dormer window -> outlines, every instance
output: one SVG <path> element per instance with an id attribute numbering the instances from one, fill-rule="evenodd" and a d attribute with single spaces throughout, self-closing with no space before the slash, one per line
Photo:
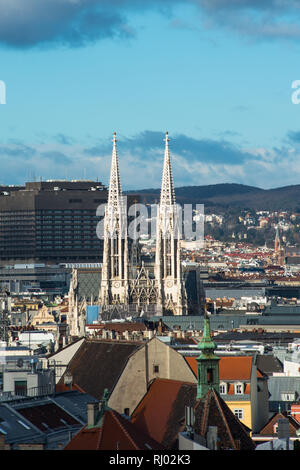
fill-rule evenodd
<path id="1" fill-rule="evenodd" d="M 226 394 L 227 392 L 227 383 L 223 382 L 220 383 L 220 389 L 219 387 L 220 393 L 221 394 Z"/>
<path id="2" fill-rule="evenodd" d="M 281 400 L 284 401 L 295 401 L 296 399 L 296 393 L 291 391 L 292 392 L 282 392 L 281 395 Z"/>
<path id="3" fill-rule="evenodd" d="M 235 390 L 235 394 L 236 394 L 240 395 L 244 393 L 244 387 L 243 383 L 239 382 L 236 382 L 234 386 Z"/>

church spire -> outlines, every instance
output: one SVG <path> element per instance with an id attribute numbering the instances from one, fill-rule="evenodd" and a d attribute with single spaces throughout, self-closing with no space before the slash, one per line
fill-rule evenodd
<path id="1" fill-rule="evenodd" d="M 169 139 L 168 132 L 166 132 L 165 137 L 165 147 L 164 160 L 161 191 L 160 204 L 162 206 L 168 206 L 175 205 L 176 202 L 175 197 L 174 187 L 170 156 L 169 147 Z"/>
<path id="2" fill-rule="evenodd" d="M 126 199 L 123 198 L 120 179 L 119 165 L 117 152 L 116 137 L 115 131 L 113 137 L 113 146 L 109 186 L 108 197 L 108 201 L 105 209 L 104 224 L 103 264 L 100 291 L 99 297 L 102 307 L 114 304 L 127 304 L 128 300 L 128 251 L 127 228 L 127 211 Z"/>
<path id="3" fill-rule="evenodd" d="M 155 277 L 158 284 L 159 296 L 161 303 L 163 312 L 168 312 L 177 315 L 186 314 L 187 307 L 185 287 L 182 273 L 181 260 L 181 248 L 180 243 L 181 237 L 180 214 L 176 204 L 171 164 L 169 146 L 169 139 L 168 132 L 165 133 L 165 147 L 160 200 L 157 210 L 157 216 L 156 220 L 157 226 L 155 263 Z"/>
<path id="4" fill-rule="evenodd" d="M 112 158 L 110 176 L 109 190 L 108 199 L 108 205 L 111 207 L 118 208 L 121 202 L 122 192 L 120 178 L 119 166 L 117 150 L 117 145 L 116 132 L 114 132 L 113 137 L 113 145 Z"/>

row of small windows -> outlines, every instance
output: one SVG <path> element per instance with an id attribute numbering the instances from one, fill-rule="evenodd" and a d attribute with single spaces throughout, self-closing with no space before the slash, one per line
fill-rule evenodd
<path id="1" fill-rule="evenodd" d="M 64 233 L 60 232 L 44 232 L 36 235 L 36 240 L 43 239 L 64 238 L 64 239 L 77 238 L 83 238 L 94 239 L 98 238 L 96 234 L 92 233 L 85 233 L 87 232 L 82 233 L 81 231 L 69 231 Z"/>
<path id="2" fill-rule="evenodd" d="M 239 395 L 244 394 L 245 385 L 241 382 L 239 382 L 234 384 L 234 393 Z M 222 382 L 219 387 L 220 393 L 221 394 L 227 394 L 228 392 L 228 385 L 226 382 Z"/>

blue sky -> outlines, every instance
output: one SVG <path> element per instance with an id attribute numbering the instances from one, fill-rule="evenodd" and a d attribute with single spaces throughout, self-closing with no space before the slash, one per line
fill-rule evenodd
<path id="1" fill-rule="evenodd" d="M 175 186 L 226 183 L 239 183 L 268 188 L 300 183 L 300 106 L 292 103 L 292 82 L 300 78 L 300 2 L 292 0 L 165 0 L 0 0 L 0 79 L 6 83 L 6 104 L 0 105 L 0 184 L 23 184 L 27 179 L 86 178 L 108 182 L 113 131 L 117 132 L 122 185 L 125 190 L 160 186 L 165 131 L 169 130 Z"/>

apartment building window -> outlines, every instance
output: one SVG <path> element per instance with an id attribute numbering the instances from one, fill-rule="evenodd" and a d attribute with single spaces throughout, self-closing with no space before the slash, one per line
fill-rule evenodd
<path id="1" fill-rule="evenodd" d="M 244 416 L 244 412 L 243 409 L 234 409 L 233 411 L 235 416 L 240 420 L 242 420 Z"/>
<path id="2" fill-rule="evenodd" d="M 227 385 L 224 381 L 223 383 L 220 383 L 220 394 L 226 394 L 227 392 Z"/>
<path id="3" fill-rule="evenodd" d="M 16 380 L 14 383 L 15 395 L 24 396 L 28 395 L 27 394 L 27 381 L 25 380 Z"/>
<path id="4" fill-rule="evenodd" d="M 243 384 L 241 383 L 236 383 L 235 386 L 235 394 L 243 394 Z"/>
<path id="5" fill-rule="evenodd" d="M 283 392 L 282 394 L 281 392 L 281 397 L 282 401 L 295 401 L 296 397 L 295 394 L 296 396 L 295 392 Z"/>
<path id="6" fill-rule="evenodd" d="M 154 365 L 153 368 L 153 372 L 155 373 L 159 373 L 159 365 Z"/>

